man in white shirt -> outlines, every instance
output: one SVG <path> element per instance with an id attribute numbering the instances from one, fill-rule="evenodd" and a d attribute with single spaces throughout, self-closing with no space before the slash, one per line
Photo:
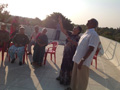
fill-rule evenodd
<path id="1" fill-rule="evenodd" d="M 88 29 L 87 30 L 81 37 L 78 44 L 76 51 L 73 58 L 74 64 L 73 70 L 72 72 L 71 87 L 72 88 L 68 88 L 65 90 L 86 90 L 88 84 L 89 74 L 89 68 L 91 64 L 92 59 L 93 61 L 93 57 L 95 54 L 96 50 L 99 43 L 100 42 L 99 37 L 95 30 L 95 29 L 98 25 L 98 23 L 96 19 L 90 19 L 86 25 Z"/>
<path id="2" fill-rule="evenodd" d="M 39 34 L 39 26 L 36 25 L 35 27 L 35 31 L 33 32 L 31 36 L 30 43 L 28 45 L 28 51 L 27 55 L 31 55 L 32 54 L 31 51 L 31 46 L 35 44 L 37 35 Z"/>

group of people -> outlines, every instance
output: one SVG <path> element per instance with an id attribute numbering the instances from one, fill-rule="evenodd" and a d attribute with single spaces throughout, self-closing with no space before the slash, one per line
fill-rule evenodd
<path id="1" fill-rule="evenodd" d="M 89 20 L 88 21 L 86 25 L 87 29 L 86 32 L 81 35 L 81 37 L 78 35 L 82 32 L 82 28 L 80 26 L 76 26 L 73 30 L 72 32 L 68 32 L 68 31 L 64 29 L 61 16 L 60 18 L 59 16 L 59 22 L 61 30 L 66 36 L 67 37 L 66 42 L 66 44 L 64 48 L 63 57 L 60 71 L 59 75 L 56 79 L 61 82 L 60 83 L 60 84 L 67 85 L 71 84 L 69 85 L 71 86 L 65 89 L 66 90 L 86 90 L 88 84 L 89 76 L 89 68 L 91 64 L 93 57 L 94 56 L 100 42 L 99 37 L 96 31 L 95 31 L 98 26 L 98 22 L 97 20 L 93 18 Z"/>
<path id="2" fill-rule="evenodd" d="M 91 64 L 93 57 L 94 56 L 98 46 L 99 42 L 100 42 L 99 37 L 96 31 L 95 31 L 98 25 L 98 21 L 97 20 L 93 18 L 89 20 L 88 21 L 86 25 L 87 29 L 86 32 L 81 35 L 82 36 L 78 35 L 82 32 L 82 30 L 81 26 L 75 26 L 72 32 L 70 32 L 64 29 L 61 16 L 58 20 L 59 22 L 59 27 L 61 31 L 62 32 L 66 35 L 67 39 L 66 38 L 66 43 L 64 49 L 62 62 L 60 71 L 59 75 L 56 79 L 61 82 L 60 83 L 60 84 L 69 85 L 70 83 L 70 87 L 69 87 L 65 90 L 86 90 L 88 84 L 89 76 L 89 68 Z M 32 54 L 31 50 L 31 46 L 34 45 L 33 62 L 30 64 L 34 65 L 41 66 L 42 64 L 45 51 L 45 48 L 48 43 L 48 38 L 46 34 L 47 30 L 46 28 L 43 28 L 42 32 L 39 33 L 39 27 L 37 26 L 35 26 L 35 30 L 31 36 L 30 41 L 27 35 L 25 35 L 25 28 L 22 26 L 19 27 L 19 29 L 18 33 L 14 34 L 15 35 L 11 37 L 13 38 L 9 38 L 9 34 L 5 29 L 6 26 L 3 24 L 1 25 L 0 38 L 0 47 L 2 47 L 4 41 L 6 43 L 10 41 L 11 43 L 12 41 L 13 45 L 9 47 L 8 52 L 12 60 L 11 63 L 15 63 L 15 59 L 14 54 L 17 53 L 19 60 L 19 65 L 22 65 L 22 57 L 24 53 L 25 47 L 28 43 L 28 53 L 26 54 L 30 55 Z M 6 33 L 6 37 L 5 38 L 3 34 L 1 37 L 1 32 L 5 32 Z"/>
<path id="3" fill-rule="evenodd" d="M 34 31 L 31 37 L 29 41 L 29 39 L 27 35 L 25 34 L 25 30 L 24 26 L 21 25 L 17 27 L 18 26 L 12 26 L 13 29 L 14 27 L 14 33 L 13 31 L 10 35 L 9 33 L 6 29 L 6 25 L 3 23 L 1 24 L 0 37 L 0 48 L 4 48 L 3 47 L 7 49 L 5 50 L 9 52 L 8 53 L 11 59 L 11 63 L 14 63 L 16 58 L 15 59 L 15 55 L 16 53 L 19 59 L 19 65 L 22 65 L 23 61 L 22 63 L 24 52 L 25 54 L 25 50 L 27 46 L 28 43 L 28 53 L 26 54 L 30 55 L 31 53 L 31 46 L 34 45 L 34 47 L 33 60 L 32 65 L 39 66 L 43 65 L 42 64 L 45 51 L 45 47 L 48 43 L 48 38 L 46 34 L 47 30 L 46 28 L 43 28 L 41 32 L 39 32 L 39 26 L 36 25 L 34 29 L 35 29 L 35 33 Z M 5 45 L 6 47 L 3 46 Z"/>

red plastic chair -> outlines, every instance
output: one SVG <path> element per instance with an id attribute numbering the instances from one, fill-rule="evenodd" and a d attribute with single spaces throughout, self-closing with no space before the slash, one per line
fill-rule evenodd
<path id="1" fill-rule="evenodd" d="M 4 59 L 4 55 L 6 44 L 5 42 L 2 48 L 0 48 L 0 51 L 2 51 L 2 63 Z"/>
<path id="2" fill-rule="evenodd" d="M 52 44 L 52 47 L 49 47 L 45 53 L 44 66 L 46 63 L 47 54 L 50 54 L 51 58 L 52 61 L 52 53 L 54 56 L 54 62 L 56 65 L 56 49 L 58 45 L 58 42 L 53 42 L 48 45 Z"/>
<path id="3" fill-rule="evenodd" d="M 97 48 L 96 52 L 93 58 L 94 60 L 95 58 L 95 67 L 97 70 L 97 56 L 101 48 Z M 93 62 L 93 60 L 91 63 L 92 66 Z"/>
<path id="4" fill-rule="evenodd" d="M 27 52 L 27 44 L 25 47 L 25 51 L 23 57 L 23 65 L 25 62 L 25 55 L 26 57 L 26 61 L 28 59 Z M 10 43 L 10 46 L 14 45 L 12 44 L 14 43 Z M 10 56 L 8 54 L 9 58 L 9 62 L 10 60 Z M 16 57 L 17 59 L 17 55 L 16 53 Z M 8 52 L 7 51 L 7 53 L 8 53 Z"/>

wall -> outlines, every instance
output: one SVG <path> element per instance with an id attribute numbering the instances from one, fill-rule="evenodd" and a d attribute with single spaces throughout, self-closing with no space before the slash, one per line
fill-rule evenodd
<path id="1" fill-rule="evenodd" d="M 120 69 L 120 43 L 107 38 L 100 36 L 100 38 L 104 52 L 103 55 L 106 60 L 108 60 L 113 63 L 116 67 Z"/>

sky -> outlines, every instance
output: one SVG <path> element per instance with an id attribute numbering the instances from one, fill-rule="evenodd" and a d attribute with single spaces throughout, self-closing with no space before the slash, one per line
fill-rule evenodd
<path id="1" fill-rule="evenodd" d="M 37 17 L 41 19 L 42 20 L 46 18 L 46 16 L 52 14 L 54 12 L 59 12 L 63 14 L 65 16 L 73 22 L 71 23 L 80 24 L 86 24 L 89 19 L 93 18 L 97 19 L 99 23 L 99 27 L 103 27 L 116 28 L 120 27 L 120 0 L 0 0 L 0 3 L 8 4 L 8 8 L 7 9 L 10 13 L 11 15 L 15 15 L 20 16 L 33 18 Z"/>

